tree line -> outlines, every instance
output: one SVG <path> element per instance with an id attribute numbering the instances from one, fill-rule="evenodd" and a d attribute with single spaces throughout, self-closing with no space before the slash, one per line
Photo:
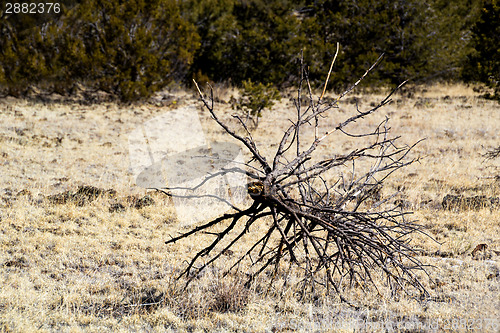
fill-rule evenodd
<path id="1" fill-rule="evenodd" d="M 500 6 L 497 0 L 459 0 L 451 2 L 446 0 L 239 0 L 134 0 L 130 1 L 116 0 L 62 0 L 59 13 L 7 13 L 4 5 L 0 20 L 0 92 L 20 97 L 33 87 L 69 95 L 79 85 L 106 91 L 126 102 L 144 98 L 173 82 L 190 84 L 191 79 L 216 82 L 227 81 L 239 86 L 248 81 L 274 85 L 279 88 L 295 84 L 299 74 L 298 60 L 303 57 L 313 85 L 322 81 L 335 52 L 337 41 L 341 46 L 332 79 L 332 87 L 340 90 L 357 78 L 384 52 L 384 60 L 377 71 L 366 80 L 368 85 L 388 85 L 410 79 L 417 83 L 426 83 L 437 80 L 460 80 L 484 82 L 499 91 Z"/>

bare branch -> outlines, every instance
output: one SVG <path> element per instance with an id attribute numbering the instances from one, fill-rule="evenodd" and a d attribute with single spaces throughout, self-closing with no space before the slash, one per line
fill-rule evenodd
<path id="1" fill-rule="evenodd" d="M 339 44 L 337 41 L 337 45 L 336 52 L 332 61 L 327 77 L 325 81 L 325 85 L 324 86 L 323 91 L 319 99 L 320 100 L 322 99 L 326 91 L 327 85 L 330 77 L 331 71 L 332 73 L 333 66 L 337 57 L 339 50 Z"/>

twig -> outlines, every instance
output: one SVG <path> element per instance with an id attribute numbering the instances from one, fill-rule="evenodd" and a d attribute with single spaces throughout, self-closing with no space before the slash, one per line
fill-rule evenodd
<path id="1" fill-rule="evenodd" d="M 323 91 L 319 99 L 320 100 L 322 99 L 326 91 L 327 86 L 330 76 L 331 73 L 339 51 L 339 46 L 340 48 L 338 41 L 337 43 L 336 52 L 333 59 L 324 85 Z"/>

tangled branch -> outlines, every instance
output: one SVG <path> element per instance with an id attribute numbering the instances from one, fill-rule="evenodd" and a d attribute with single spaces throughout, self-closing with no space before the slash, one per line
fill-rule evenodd
<path id="1" fill-rule="evenodd" d="M 376 62 L 357 82 L 333 101 L 323 101 L 324 93 L 315 101 L 304 66 L 295 101 L 296 118 L 284 132 L 271 163 L 261 154 L 245 123 L 238 118 L 246 134 L 240 136 L 219 118 L 215 111 L 213 90 L 207 98 L 195 82 L 202 102 L 215 121 L 228 134 L 243 144 L 252 156 L 245 171 L 249 178 L 248 193 L 254 202 L 248 208 L 224 215 L 168 240 L 167 245 L 200 233 L 207 233 L 214 236 L 213 241 L 193 257 L 182 274 L 188 277 L 188 283 L 200 272 L 216 261 L 239 242 L 252 226 L 264 218 L 271 221 L 268 225 L 259 224 L 261 234 L 232 265 L 226 272 L 234 271 L 245 259 L 251 263 L 248 284 L 265 272 L 271 275 L 270 285 L 280 272 L 281 263 L 287 262 L 301 271 L 303 290 L 314 290 L 319 286 L 334 290 L 343 300 L 342 291 L 346 286 L 374 286 L 378 291 L 376 275 L 382 273 L 392 291 L 401 290 L 410 293 L 410 289 L 427 295 L 426 290 L 417 277 L 417 271 L 425 271 L 425 266 L 416 258 L 417 252 L 410 245 L 411 235 L 416 232 L 423 232 L 417 225 L 407 220 L 408 213 L 389 203 L 390 197 L 383 199 L 375 195 L 386 178 L 394 172 L 414 162 L 408 155 L 413 146 L 397 146 L 397 137 L 389 137 L 388 118 L 370 132 L 361 134 L 351 134 L 346 130 L 349 125 L 372 114 L 388 103 L 392 95 L 401 85 L 395 89 L 377 105 L 366 111 L 360 111 L 326 131 L 320 132 L 320 124 L 327 113 L 337 109 L 339 100 L 352 91 L 375 66 Z M 315 150 L 333 133 L 365 139 L 368 144 L 345 154 L 319 160 L 314 159 Z M 331 176 L 332 169 L 353 167 L 349 178 L 342 174 Z M 314 129 L 314 139 L 308 143 L 303 133 L 308 126 Z M 365 171 L 357 171 L 357 164 L 362 160 L 370 162 L 371 167 Z M 209 232 L 215 225 L 225 226 L 221 232 Z M 303 95 L 308 96 L 304 107 Z"/>

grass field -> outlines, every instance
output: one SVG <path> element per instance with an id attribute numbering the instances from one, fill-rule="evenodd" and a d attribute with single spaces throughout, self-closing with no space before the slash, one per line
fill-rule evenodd
<path id="1" fill-rule="evenodd" d="M 385 331 L 383 325 L 390 325 L 396 331 L 457 331 L 500 332 L 500 206 L 493 204 L 479 207 L 458 204 L 451 209 L 443 209 L 442 202 L 446 195 L 500 198 L 500 159 L 487 160 L 481 155 L 500 145 L 500 104 L 482 99 L 471 88 L 459 85 L 441 85 L 417 89 L 394 95 L 393 102 L 351 129 L 362 132 L 389 117 L 393 135 L 401 137 L 400 142 L 410 144 L 424 138 L 411 153 L 420 160 L 395 174 L 386 181 L 381 193 L 388 195 L 399 189 L 398 199 L 439 243 L 417 234 L 412 244 L 422 250 L 421 262 L 435 266 L 428 271 L 433 280 L 423 276 L 422 281 L 433 297 L 425 300 L 409 298 L 403 294 L 390 298 L 356 288 L 345 293 L 359 308 L 350 307 L 334 296 L 321 295 L 301 302 L 297 296 L 297 286 L 291 285 L 284 289 L 265 289 L 265 280 L 246 290 L 243 285 L 244 271 L 220 280 L 220 267 L 229 264 L 233 256 L 229 254 L 184 290 L 184 281 L 175 279 L 198 248 L 212 239 L 207 235 L 166 246 L 163 242 L 180 231 L 171 200 L 160 194 L 137 187 L 129 170 L 128 153 L 128 134 L 144 122 L 175 108 L 190 105 L 197 105 L 206 136 L 212 140 L 230 141 L 202 109 L 195 95 L 184 91 L 165 93 L 163 100 L 140 105 L 123 106 L 106 102 L 90 105 L 58 100 L 54 95 L 47 101 L 6 98 L 0 100 L 0 332 L 100 332 L 104 331 L 143 332 L 282 332 L 301 331 L 322 332 Z M 284 98 L 272 111 L 266 111 L 253 135 L 265 155 L 270 156 L 276 149 L 276 143 L 293 112 L 291 100 Z M 326 123 L 333 124 L 383 98 L 381 93 L 353 94 L 340 102 L 340 109 L 328 116 Z M 327 155 L 356 148 L 356 141 L 333 137 L 318 153 Z M 231 89 L 220 87 L 215 90 L 220 102 L 217 107 L 229 117 Z M 248 240 L 259 233 L 257 229 L 250 232 Z"/>

